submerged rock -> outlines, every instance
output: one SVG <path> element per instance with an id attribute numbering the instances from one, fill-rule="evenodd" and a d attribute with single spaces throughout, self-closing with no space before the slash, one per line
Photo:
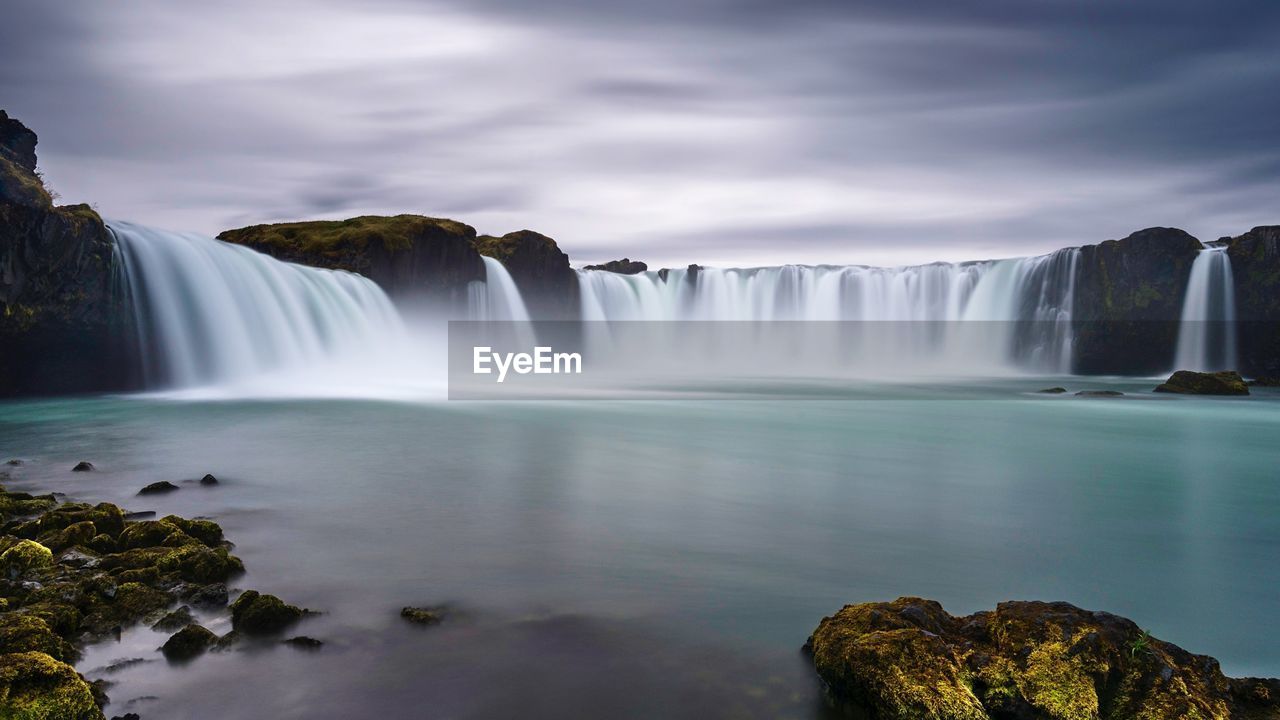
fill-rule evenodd
<path id="1" fill-rule="evenodd" d="M 269 594 L 261 594 L 253 590 L 246 590 L 231 606 L 233 628 L 237 631 L 252 635 L 270 634 L 282 631 L 295 623 L 303 617 L 305 613 L 301 608 L 287 604 L 277 597 Z"/>
<path id="2" fill-rule="evenodd" d="M 400 612 L 400 616 L 409 622 L 420 625 L 436 625 L 442 623 L 447 613 L 447 609 L 443 606 L 427 607 L 419 607 L 405 606 Z"/>
<path id="3" fill-rule="evenodd" d="M 1124 393 L 1120 391 L 1110 390 L 1083 390 L 1075 393 L 1076 396 L 1081 397 L 1117 397 L 1124 396 Z"/>
<path id="4" fill-rule="evenodd" d="M 323 641 L 307 636 L 296 636 L 285 640 L 284 639 L 283 643 L 299 649 L 308 650 L 318 650 L 324 645 Z"/>
<path id="5" fill-rule="evenodd" d="M 206 474 L 199 480 L 200 484 L 207 486 L 220 484 L 216 477 L 211 474 Z"/>
<path id="6" fill-rule="evenodd" d="M 1067 389 L 1063 387 L 1051 387 L 1039 390 L 1038 393 L 1047 394 L 1062 394 L 1067 392 Z"/>
<path id="7" fill-rule="evenodd" d="M 150 484 L 142 488 L 137 495 L 147 495 L 168 493 L 180 489 L 176 485 L 168 481 L 160 481 Z"/>
<path id="8" fill-rule="evenodd" d="M 1131 621 L 1108 613 L 1086 611 L 1066 603 L 1011 602 L 965 617 L 952 617 L 935 601 L 905 597 L 889 603 L 850 604 L 831 617 L 824 618 L 805 646 L 835 705 L 880 720 L 992 720 L 998 718 L 1037 720 L 1092 720 L 1206 718 L 1280 718 L 1280 680 L 1226 679 L 1213 658 L 1196 655 L 1150 636 Z"/>
<path id="9" fill-rule="evenodd" d="M 1167 381 L 1155 388 L 1155 392 L 1168 393 L 1210 395 L 1249 395 L 1248 387 L 1239 373 L 1234 371 L 1214 372 L 1200 372 L 1181 370 L 1174 372 Z"/>
<path id="10" fill-rule="evenodd" d="M 154 623 L 151 626 L 153 630 L 172 632 L 188 626 L 194 624 L 195 620 L 189 607 L 184 605 L 167 613 Z"/>
<path id="11" fill-rule="evenodd" d="M 90 462 L 86 461 L 81 461 L 72 468 L 72 472 L 83 472 L 92 471 L 96 469 Z"/>
<path id="12" fill-rule="evenodd" d="M 189 624 L 169 638 L 162 647 L 161 650 L 167 659 L 176 661 L 189 660 L 201 654 L 211 647 L 218 641 L 218 637 L 206 628 L 197 624 Z"/>
<path id="13" fill-rule="evenodd" d="M 14 652 L 0 655 L 0 717 L 28 720 L 100 720 L 104 717 L 96 702 L 90 686 L 72 667 L 41 652 Z"/>

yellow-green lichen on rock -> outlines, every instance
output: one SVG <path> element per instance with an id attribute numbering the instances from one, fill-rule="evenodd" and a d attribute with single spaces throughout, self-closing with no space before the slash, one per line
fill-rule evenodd
<path id="1" fill-rule="evenodd" d="M 0 655 L 0 718 L 7 720 L 102 720 L 103 714 L 95 701 L 90 687 L 72 667 L 41 652 L 18 652 Z"/>
<path id="2" fill-rule="evenodd" d="M 1065 603 L 1003 602 L 994 610 L 958 618 L 950 616 L 934 601 L 903 597 L 894 602 L 851 605 L 821 622 L 806 646 L 834 704 L 859 715 L 884 720 L 980 720 L 984 718 L 1017 718 L 1021 720 L 1210 720 L 1280 718 L 1280 680 L 1226 678 L 1212 658 L 1195 655 L 1151 636 L 1129 620 L 1106 613 L 1087 611 Z"/>
<path id="3" fill-rule="evenodd" d="M 32 540 L 20 540 L 0 554 L 0 566 L 9 579 L 16 579 L 34 569 L 49 566 L 52 562 L 52 553 L 50 549 Z"/>

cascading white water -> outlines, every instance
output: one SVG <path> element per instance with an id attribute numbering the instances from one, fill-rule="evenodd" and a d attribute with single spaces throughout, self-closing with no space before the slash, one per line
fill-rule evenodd
<path id="1" fill-rule="evenodd" d="M 901 351 L 929 347 L 954 360 L 968 360 L 986 366 L 1012 360 L 1023 368 L 1054 372 L 1069 372 L 1071 359 L 1071 316 L 1079 250 L 1067 249 L 1043 256 L 995 261 L 888 268 L 857 266 L 787 266 L 746 269 L 701 268 L 692 279 L 687 270 L 668 270 L 665 277 L 654 271 L 629 276 L 602 271 L 578 271 L 584 320 L 898 321 Z M 970 321 L 968 330 L 956 333 L 952 321 Z"/>
<path id="2" fill-rule="evenodd" d="M 162 231 L 115 221 L 110 226 L 120 248 L 125 278 L 137 317 L 149 387 L 185 388 L 235 382 L 269 373 L 281 375 L 321 367 L 347 366 L 358 370 L 378 354 L 393 352 L 405 344 L 405 330 L 391 301 L 372 281 L 352 273 L 318 269 L 282 262 L 249 249 L 193 234 Z"/>
<path id="3" fill-rule="evenodd" d="M 1180 321 L 1175 368 L 1200 371 L 1217 371 L 1237 368 L 1234 285 L 1230 260 L 1225 245 L 1207 247 L 1198 254 L 1192 266 Z"/>
<path id="4" fill-rule="evenodd" d="M 487 277 L 484 282 L 472 282 L 468 289 L 468 316 L 474 320 L 527 322 L 530 317 L 521 295 L 512 277 L 499 260 L 486 256 L 482 256 Z"/>

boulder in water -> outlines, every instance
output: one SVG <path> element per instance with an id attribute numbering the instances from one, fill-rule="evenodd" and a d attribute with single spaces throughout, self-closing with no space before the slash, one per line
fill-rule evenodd
<path id="1" fill-rule="evenodd" d="M 161 649 L 167 659 L 174 661 L 180 661 L 189 660 L 203 653 L 218 641 L 218 637 L 206 628 L 197 624 L 189 624 L 169 638 L 164 644 Z"/>
<path id="2" fill-rule="evenodd" d="M 443 606 L 427 607 L 419 607 L 405 606 L 400 612 L 400 616 L 409 622 L 414 624 L 427 626 L 440 624 L 444 619 L 447 613 L 447 609 Z"/>
<path id="3" fill-rule="evenodd" d="M 1155 392 L 1206 395 L 1249 395 L 1248 386 L 1238 372 L 1233 371 L 1213 372 L 1200 372 L 1180 370 L 1172 374 L 1166 382 L 1155 388 Z"/>
<path id="4" fill-rule="evenodd" d="M 318 650 L 324 645 L 323 641 L 307 636 L 296 636 L 283 641 L 284 643 L 293 647 L 305 650 Z"/>
<path id="5" fill-rule="evenodd" d="M 894 601 L 846 606 L 835 615 L 823 619 L 805 646 L 834 704 L 860 715 L 886 720 L 991 720 L 995 718 L 1022 718 L 1038 720 L 1117 720 L 1138 717 L 1156 720 L 1187 718 L 1280 718 L 1280 680 L 1226 678 L 1215 661 L 1150 636 L 1132 621 L 1104 612 L 1090 612 L 1062 602 L 1007 602 L 966 617 L 952 617 L 936 601 L 906 597 Z"/>
<path id="6" fill-rule="evenodd" d="M 1039 390 L 1038 393 L 1045 394 L 1063 394 L 1067 392 L 1067 389 L 1063 387 L 1050 387 Z"/>
<path id="7" fill-rule="evenodd" d="M 233 628 L 237 631 L 252 635 L 272 634 L 281 631 L 294 624 L 304 616 L 305 611 L 298 607 L 287 604 L 274 595 L 261 594 L 253 590 L 246 590 L 231 606 Z"/>
<path id="8" fill-rule="evenodd" d="M 94 465 L 87 461 L 81 461 L 72 468 L 72 472 L 86 472 L 95 470 Z"/>
<path id="9" fill-rule="evenodd" d="M 206 474 L 199 480 L 200 484 L 206 486 L 210 486 L 220 484 L 216 477 L 211 474 Z"/>
<path id="10" fill-rule="evenodd" d="M 178 486 L 168 481 L 160 481 L 150 484 L 142 488 L 137 495 L 144 495 L 163 494 L 178 490 Z"/>
<path id="11" fill-rule="evenodd" d="M 1124 396 L 1124 392 L 1113 390 L 1083 390 L 1075 393 L 1076 397 L 1092 397 L 1103 398 Z"/>

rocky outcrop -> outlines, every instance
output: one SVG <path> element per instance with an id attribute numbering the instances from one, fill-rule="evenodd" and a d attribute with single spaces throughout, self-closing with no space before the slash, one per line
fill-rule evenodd
<path id="1" fill-rule="evenodd" d="M 1246 383 L 1239 373 L 1234 371 L 1212 372 L 1200 372 L 1180 370 L 1173 373 L 1167 381 L 1154 389 L 1155 392 L 1206 395 L 1246 395 L 1250 394 Z"/>
<path id="2" fill-rule="evenodd" d="M 577 278 L 570 266 L 568 255 L 561 251 L 554 239 L 530 230 L 521 230 L 498 237 L 485 235 L 477 237 L 473 244 L 480 254 L 500 261 L 512 276 L 533 316 L 537 318 L 556 319 L 577 318 L 578 296 Z"/>
<path id="3" fill-rule="evenodd" d="M 1073 314 L 1075 359 L 1072 369 L 1083 374 L 1147 374 L 1165 371 L 1174 356 L 1183 301 L 1192 263 L 1203 246 L 1196 238 L 1181 230 L 1172 228 L 1148 228 L 1134 233 L 1123 239 L 1082 247 L 1078 263 Z"/>
<path id="4" fill-rule="evenodd" d="M 36 135 L 0 110 L 0 352 L 0 396 L 65 393 L 130 389 L 139 383 L 137 347 L 124 290 L 116 267 L 114 240 L 96 212 L 86 205 L 56 206 L 36 171 Z"/>
<path id="5" fill-rule="evenodd" d="M 1227 253 L 1231 263 L 1236 292 L 1236 309 L 1239 322 L 1237 333 L 1240 368 L 1245 374 L 1271 376 L 1280 375 L 1280 226 L 1261 226 L 1240 236 L 1229 239 Z"/>
<path id="6" fill-rule="evenodd" d="M 338 221 L 314 221 L 259 225 L 224 231 L 217 239 L 246 246 L 281 260 L 317 267 L 352 271 L 368 277 L 399 300 L 420 298 L 464 301 L 467 282 L 484 279 L 483 263 L 472 247 L 476 234 L 474 228 L 451 220 L 412 215 L 364 216 Z"/>
<path id="7" fill-rule="evenodd" d="M 1066 603 L 1006 602 L 994 609 L 963 617 L 952 617 L 935 601 L 906 597 L 893 602 L 850 605 L 823 620 L 805 645 L 833 703 L 855 716 L 889 720 L 992 720 L 1011 717 L 1021 720 L 1091 720 L 1209 718 L 1280 718 L 1280 679 L 1227 679 L 1213 658 L 1193 654 L 1149 635 L 1132 621 L 1104 612 L 1089 612 Z"/>
<path id="8" fill-rule="evenodd" d="M 594 270 L 611 272 L 630 275 L 645 272 L 648 268 L 647 264 L 641 261 L 633 261 L 628 258 L 610 261 L 603 264 L 585 266 L 584 270 Z"/>

